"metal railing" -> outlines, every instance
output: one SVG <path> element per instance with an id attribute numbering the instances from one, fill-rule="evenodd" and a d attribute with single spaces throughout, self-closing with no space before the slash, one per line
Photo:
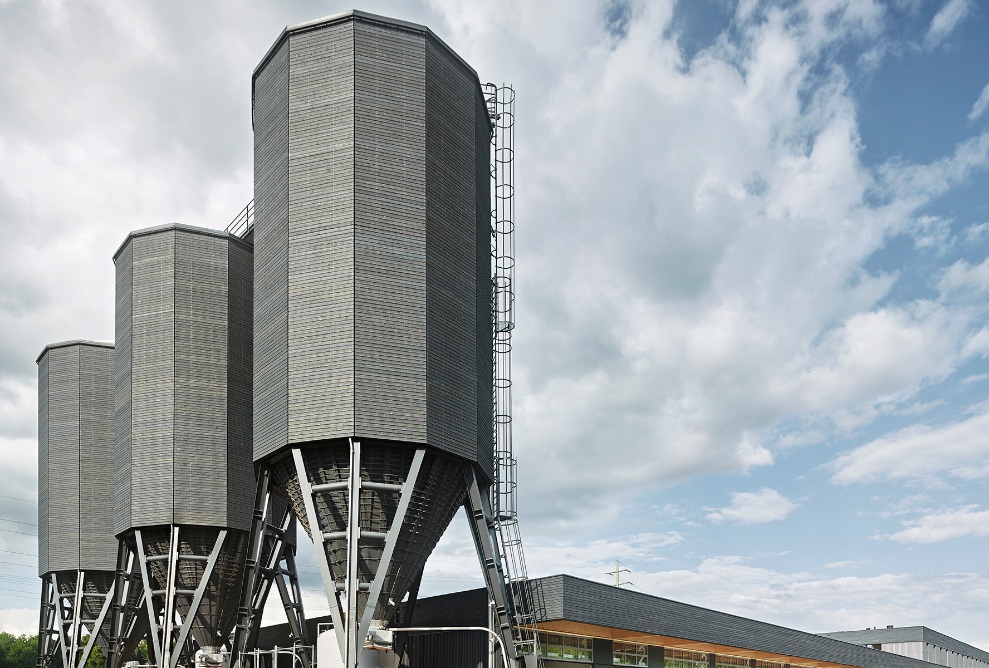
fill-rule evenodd
<path id="1" fill-rule="evenodd" d="M 226 228 L 226 231 L 232 235 L 241 238 L 246 237 L 252 230 L 254 225 L 255 203 L 253 198 L 237 215 Z"/>

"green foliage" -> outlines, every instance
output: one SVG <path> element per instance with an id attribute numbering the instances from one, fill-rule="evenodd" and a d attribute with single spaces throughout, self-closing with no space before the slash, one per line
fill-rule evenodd
<path id="1" fill-rule="evenodd" d="M 18 636 L 5 632 L 0 632 L 0 668 L 35 668 L 37 661 L 37 655 L 38 637 L 25 635 Z"/>

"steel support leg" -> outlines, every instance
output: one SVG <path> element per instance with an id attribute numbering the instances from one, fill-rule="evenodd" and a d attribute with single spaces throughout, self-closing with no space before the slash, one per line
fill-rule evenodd
<path id="1" fill-rule="evenodd" d="M 54 668 L 54 655 L 60 651 L 59 645 L 61 634 L 58 626 L 60 619 L 58 591 L 53 577 L 45 576 L 42 580 L 41 605 L 40 609 L 37 668 Z"/>
<path id="2" fill-rule="evenodd" d="M 380 593 L 389 569 L 399 534 L 404 523 L 405 517 L 413 495 L 413 491 L 421 469 L 425 454 L 425 449 L 418 449 L 415 454 L 408 474 L 405 481 L 401 487 L 401 495 L 396 512 L 385 538 L 385 544 L 371 588 L 360 624 L 357 637 L 360 642 L 367 636 Z"/>
<path id="3" fill-rule="evenodd" d="M 80 668 L 84 668 L 89 658 L 96 641 L 107 618 L 110 613 L 114 600 L 114 591 L 116 587 L 116 582 L 113 582 L 109 590 L 104 597 L 103 604 L 97 618 L 93 621 L 89 636 L 89 640 L 83 649 L 82 654 L 77 660 L 76 665 Z M 81 619 L 77 619 L 77 635 L 81 634 Z M 107 641 L 107 646 L 111 648 L 111 640 L 108 636 Z M 85 591 L 79 600 L 86 596 Z"/>
<path id="4" fill-rule="evenodd" d="M 255 603 L 263 551 L 266 539 L 266 531 L 269 520 L 268 516 L 270 492 L 270 468 L 264 465 L 259 472 L 248 552 L 241 589 L 241 602 L 238 612 L 238 618 L 231 646 L 234 668 L 239 668 L 243 652 L 252 645 L 251 640 L 252 632 L 258 625 L 254 619 L 257 608 Z"/>
<path id="5" fill-rule="evenodd" d="M 337 636 L 338 644 L 342 651 L 346 643 L 346 638 L 339 594 L 327 561 L 326 548 L 326 541 L 316 511 L 312 488 L 305 466 L 301 451 L 297 448 L 292 448 L 292 454 L 300 487 L 301 494 L 306 510 L 307 518 L 313 541 L 317 548 L 317 560 L 320 570 L 335 632 Z"/>
<path id="6" fill-rule="evenodd" d="M 467 467 L 465 474 L 468 492 L 465 504 L 469 517 L 471 529 L 490 599 L 494 605 L 493 611 L 496 619 L 496 631 L 501 637 L 505 647 L 514 653 L 516 646 L 514 638 L 514 614 L 508 594 L 497 548 L 497 538 L 494 532 L 494 525 L 489 504 L 490 492 L 488 488 L 481 488 L 473 468 Z"/>
<path id="7" fill-rule="evenodd" d="M 216 541 L 207 561 L 187 614 L 180 627 L 174 650 L 170 656 L 168 663 L 169 668 L 176 668 L 195 618 L 198 613 L 202 598 L 212 576 L 217 561 L 227 536 L 228 530 L 224 529 L 219 531 Z M 174 533 L 175 542 L 172 548 L 174 558 L 177 564 L 178 538 L 178 527 Z M 170 578 L 173 585 L 175 578 L 173 574 Z"/>

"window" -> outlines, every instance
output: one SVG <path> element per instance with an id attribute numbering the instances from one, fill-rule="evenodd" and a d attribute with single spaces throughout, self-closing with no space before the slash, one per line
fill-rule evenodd
<path id="1" fill-rule="evenodd" d="M 542 657 L 548 659 L 592 663 L 593 659 L 591 638 L 585 637 L 539 632 L 539 652 Z"/>
<path id="2" fill-rule="evenodd" d="M 748 668 L 750 664 L 748 658 L 728 655 L 716 655 L 715 662 L 717 668 Z"/>
<path id="3" fill-rule="evenodd" d="M 647 667 L 648 663 L 646 645 L 616 641 L 613 644 L 613 665 Z"/>
<path id="4" fill-rule="evenodd" d="M 707 668 L 708 665 L 707 654 L 693 651 L 667 648 L 664 655 L 665 661 L 665 668 Z"/>

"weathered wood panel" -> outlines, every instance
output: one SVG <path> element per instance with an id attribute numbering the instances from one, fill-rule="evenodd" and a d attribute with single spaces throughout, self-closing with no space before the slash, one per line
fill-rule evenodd
<path id="1" fill-rule="evenodd" d="M 355 287 L 355 384 L 356 432 L 364 437 L 426 443 L 426 255 L 426 190 L 425 37 L 421 34 L 357 21 L 354 25 L 355 37 Z"/>

